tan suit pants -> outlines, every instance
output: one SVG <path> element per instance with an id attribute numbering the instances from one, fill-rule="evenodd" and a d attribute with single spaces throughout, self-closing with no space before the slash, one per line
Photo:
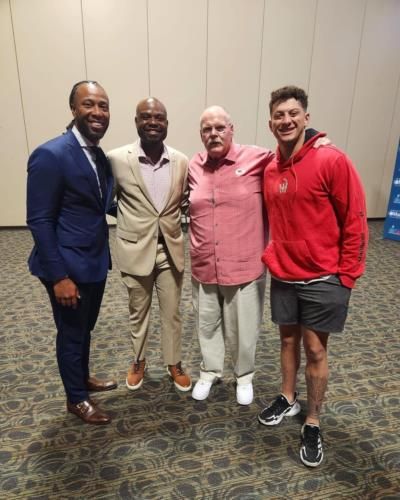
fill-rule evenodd
<path id="1" fill-rule="evenodd" d="M 192 278 L 193 292 L 193 304 L 195 312 L 199 340 L 203 361 L 202 359 L 200 378 L 212 381 L 221 377 L 223 372 L 226 345 L 229 346 L 233 363 L 234 373 L 238 383 L 250 383 L 254 375 L 256 346 L 262 322 L 266 280 L 265 274 L 257 279 L 247 284 L 235 286 L 225 286 L 214 284 L 201 284 Z"/>
<path id="2" fill-rule="evenodd" d="M 161 338 L 164 364 L 173 365 L 181 361 L 181 347 L 182 325 L 179 307 L 183 277 L 183 272 L 178 272 L 172 263 L 167 250 L 163 244 L 158 244 L 155 265 L 152 273 L 148 276 L 134 276 L 121 272 L 122 280 L 128 290 L 129 300 L 130 326 L 135 360 L 145 358 L 148 341 L 148 335 L 153 289 L 155 287 L 159 303 L 161 326 Z"/>

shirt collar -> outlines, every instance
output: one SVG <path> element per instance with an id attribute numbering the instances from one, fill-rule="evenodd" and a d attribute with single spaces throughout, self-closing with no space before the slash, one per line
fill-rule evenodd
<path id="1" fill-rule="evenodd" d="M 233 141 L 232 143 L 229 150 L 225 156 L 225 157 L 219 160 L 217 164 L 217 167 L 222 165 L 226 163 L 231 164 L 236 163 L 237 158 L 238 154 L 238 150 L 237 146 Z M 208 155 L 207 151 L 204 152 L 204 157 L 202 161 L 202 165 L 205 166 L 211 166 L 211 167 L 215 168 L 215 165 L 213 161 Z"/>
<path id="2" fill-rule="evenodd" d="M 149 160 L 141 145 L 141 141 L 139 139 L 138 142 L 138 157 L 140 161 L 147 163 L 152 164 Z M 165 145 L 163 143 L 163 150 L 162 154 L 158 163 L 161 165 L 166 163 L 169 162 L 169 157 L 167 149 Z"/>
<path id="3" fill-rule="evenodd" d="M 73 133 L 81 147 L 85 148 L 89 148 L 94 146 L 98 146 L 98 143 L 96 144 L 92 142 L 81 134 L 75 124 L 70 131 Z"/>

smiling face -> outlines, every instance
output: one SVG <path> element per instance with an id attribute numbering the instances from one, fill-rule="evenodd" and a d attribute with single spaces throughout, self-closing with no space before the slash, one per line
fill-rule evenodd
<path id="1" fill-rule="evenodd" d="M 139 137 L 141 138 L 142 144 L 152 146 L 163 143 L 167 135 L 168 125 L 167 114 L 165 106 L 159 101 L 153 98 L 150 98 L 140 102 L 137 106 L 135 121 Z"/>
<path id="2" fill-rule="evenodd" d="M 298 145 L 303 145 L 305 129 L 309 120 L 309 113 L 305 111 L 301 103 L 293 97 L 282 102 L 278 102 L 272 106 L 271 117 L 269 123 L 270 129 L 276 138 L 280 147 L 281 148 L 290 149 L 297 149 Z"/>
<path id="3" fill-rule="evenodd" d="M 218 106 L 214 106 L 205 110 L 201 117 L 200 126 L 200 131 L 201 139 L 207 151 L 210 158 L 215 159 L 220 159 L 226 156 L 231 146 L 233 138 L 233 126 L 227 112 L 222 108 Z"/>
<path id="4" fill-rule="evenodd" d="M 74 117 L 74 122 L 81 134 L 95 144 L 103 137 L 109 125 L 110 116 L 109 107 L 109 102 L 108 97 L 103 88 L 97 84 L 89 83 L 83 83 L 76 90 L 71 106 L 71 110 Z"/>

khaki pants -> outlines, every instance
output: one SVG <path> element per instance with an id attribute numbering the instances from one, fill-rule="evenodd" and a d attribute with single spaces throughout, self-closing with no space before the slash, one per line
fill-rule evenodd
<path id="1" fill-rule="evenodd" d="M 183 272 L 178 272 L 171 262 L 166 249 L 163 244 L 158 244 L 155 266 L 152 273 L 148 276 L 134 276 L 121 272 L 122 280 L 128 291 L 129 301 L 130 325 L 135 361 L 139 355 L 140 360 L 145 358 L 148 340 L 148 334 L 153 287 L 155 287 L 158 298 L 160 311 L 162 351 L 164 363 L 168 365 L 174 365 L 181 360 L 181 343 L 182 327 L 179 306 L 182 288 Z"/>
<path id="2" fill-rule="evenodd" d="M 198 336 L 203 360 L 201 366 L 201 378 L 211 380 L 221 377 L 223 372 L 225 352 L 225 344 L 229 345 L 234 367 L 234 373 L 239 383 L 250 383 L 253 377 L 255 368 L 255 356 L 256 346 L 262 321 L 266 278 L 264 274 L 261 277 L 249 283 L 236 286 L 227 286 L 202 284 L 193 279 L 193 306 L 195 311 Z"/>

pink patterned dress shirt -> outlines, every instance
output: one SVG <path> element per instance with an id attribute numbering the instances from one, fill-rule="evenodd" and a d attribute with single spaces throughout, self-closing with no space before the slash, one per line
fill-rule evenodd
<path id="1" fill-rule="evenodd" d="M 157 211 L 161 212 L 165 205 L 170 188 L 171 182 L 170 162 L 169 161 L 168 152 L 164 144 L 163 152 L 158 162 L 154 165 L 146 155 L 139 142 L 138 148 L 139 152 L 138 158 L 141 172 L 144 182 Z"/>
<path id="2" fill-rule="evenodd" d="M 266 218 L 263 205 L 262 185 L 264 169 L 274 156 L 271 151 L 254 146 L 232 144 L 227 156 L 220 161 L 216 167 L 211 165 L 206 152 L 196 154 L 190 162 L 188 175 L 190 210 L 190 248 L 192 275 L 196 280 L 204 284 L 239 285 L 255 280 L 263 274 L 265 267 L 261 260 L 266 241 Z"/>

